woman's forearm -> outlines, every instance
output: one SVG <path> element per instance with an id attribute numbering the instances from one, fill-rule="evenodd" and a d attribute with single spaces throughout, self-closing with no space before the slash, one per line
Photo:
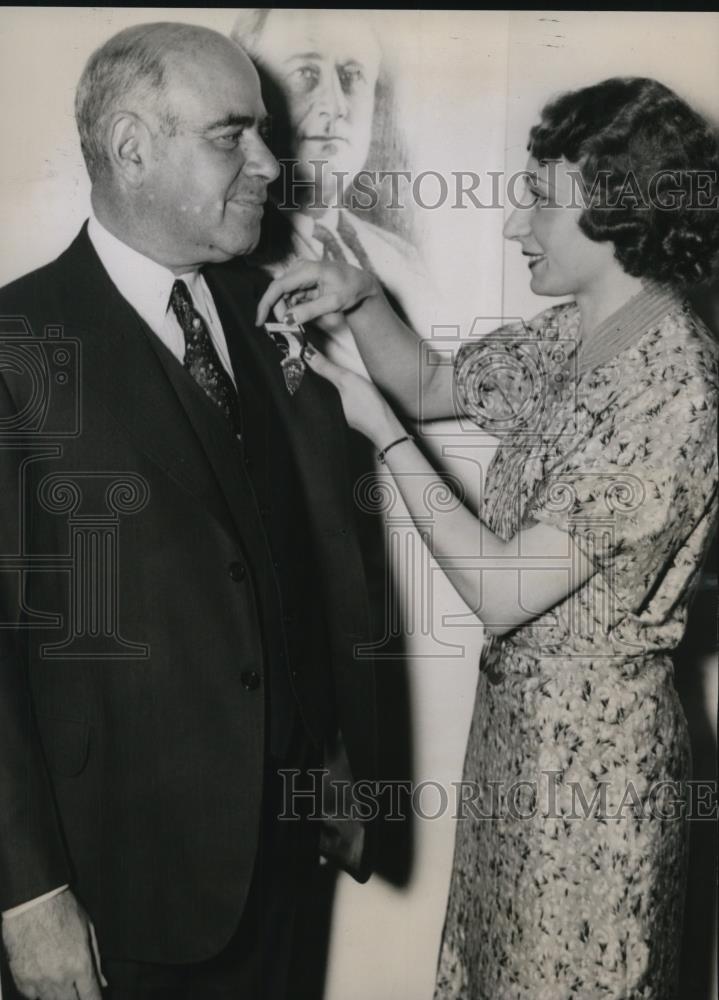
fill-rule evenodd
<path id="1" fill-rule="evenodd" d="M 509 542 L 504 542 L 464 505 L 459 497 L 455 503 L 446 503 L 448 487 L 413 443 L 406 441 L 388 450 L 385 461 L 414 521 L 437 562 L 466 604 L 491 632 L 501 635 L 531 620 L 561 601 L 593 574 L 594 568 L 586 557 L 575 547 L 566 533 L 549 525 L 537 524 L 522 530 Z M 406 434 L 395 414 L 385 413 L 373 438 L 379 449 Z"/>
<path id="2" fill-rule="evenodd" d="M 413 419 L 436 419 L 452 415 L 452 371 L 447 367 L 430 367 L 422 362 L 423 341 L 392 309 L 377 280 L 373 294 L 364 299 L 360 305 L 345 315 L 369 374 L 388 400 L 405 415 Z"/>
<path id="3" fill-rule="evenodd" d="M 505 542 L 492 532 L 464 505 L 461 485 L 453 502 L 446 481 L 440 478 L 412 441 L 408 439 L 403 425 L 375 386 L 366 379 L 331 362 L 310 343 L 305 347 L 305 360 L 315 373 L 331 381 L 339 392 L 348 424 L 369 438 L 377 448 L 404 500 L 415 525 L 450 581 L 469 607 L 485 625 L 500 634 L 536 617 L 565 598 L 594 572 L 593 565 L 574 544 L 568 533 L 550 524 L 534 523 L 522 527 L 512 540 Z"/>

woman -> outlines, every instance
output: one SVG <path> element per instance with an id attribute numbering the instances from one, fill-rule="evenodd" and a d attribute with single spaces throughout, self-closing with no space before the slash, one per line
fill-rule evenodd
<path id="1" fill-rule="evenodd" d="M 708 125 L 665 86 L 648 79 L 613 79 L 563 96 L 547 106 L 530 134 L 527 176 L 531 204 L 510 216 L 505 231 L 527 258 L 534 292 L 575 298 L 459 350 L 453 375 L 442 365 L 418 371 L 416 337 L 392 315 L 371 277 L 348 268 L 302 265 L 270 286 L 259 308 L 259 321 L 282 295 L 294 295 L 291 319 L 303 323 L 330 310 L 345 312 L 370 373 L 387 397 L 409 416 L 438 417 L 452 413 L 452 394 L 463 413 L 501 438 L 485 479 L 477 517 L 461 503 L 434 513 L 432 544 L 438 559 L 463 556 L 445 571 L 488 630 L 463 776 L 476 795 L 460 817 L 435 1000 L 564 1000 L 596 997 L 653 1000 L 675 996 L 687 845 L 682 784 L 691 774 L 686 723 L 672 683 L 672 660 L 716 515 L 716 347 L 710 335 L 680 297 L 685 286 L 708 277 L 719 252 L 717 144 Z M 432 471 L 376 388 L 309 350 L 309 366 L 338 386 L 349 422 L 372 438 L 417 519 Z M 703 185 L 705 208 L 697 207 L 696 188 Z"/>

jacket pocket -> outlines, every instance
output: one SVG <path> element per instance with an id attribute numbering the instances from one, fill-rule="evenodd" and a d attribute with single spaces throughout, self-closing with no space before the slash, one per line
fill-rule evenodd
<path id="1" fill-rule="evenodd" d="M 39 717 L 38 724 L 41 740 L 49 770 L 54 774 L 70 777 L 78 775 L 82 772 L 87 762 L 89 746 L 89 726 L 86 722 L 54 717 Z"/>

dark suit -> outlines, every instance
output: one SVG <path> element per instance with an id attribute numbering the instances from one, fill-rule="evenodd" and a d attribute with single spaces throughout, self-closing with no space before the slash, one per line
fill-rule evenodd
<path id="1" fill-rule="evenodd" d="M 294 398 L 285 389 L 276 346 L 253 324 L 254 308 L 267 280 L 240 260 L 204 269 L 227 339 L 243 410 L 243 442 L 236 441 L 220 412 L 112 285 L 83 230 L 63 256 L 0 291 L 0 316 L 28 318 L 30 354 L 54 352 L 57 341 L 38 347 L 48 323 L 80 343 L 77 388 L 56 384 L 56 360 L 50 361 L 51 407 L 46 420 L 33 423 L 32 385 L 16 342 L 0 354 L 0 575 L 2 663 L 0 667 L 0 909 L 6 909 L 68 881 L 91 914 L 105 955 L 159 963 L 201 961 L 222 950 L 237 926 L 253 876 L 258 845 L 268 721 L 289 733 L 295 715 L 308 744 L 319 749 L 339 728 L 354 778 L 375 776 L 375 726 L 372 667 L 354 656 L 354 646 L 368 640 L 367 604 L 346 460 L 346 428 L 338 395 L 330 384 L 308 373 Z M 73 546 L 106 545 L 114 530 L 117 540 L 112 581 L 93 579 L 92 557 L 82 593 L 66 559 Z M 80 424 L 75 436 L 53 437 L 53 427 L 71 427 L 78 399 Z M 117 616 L 115 635 L 98 635 L 94 617 L 111 618 Z M 365 879 L 370 868 L 370 846 L 355 876 Z M 73 627 L 84 637 L 58 649 Z M 18 325 L 4 320 L 6 335 Z"/>

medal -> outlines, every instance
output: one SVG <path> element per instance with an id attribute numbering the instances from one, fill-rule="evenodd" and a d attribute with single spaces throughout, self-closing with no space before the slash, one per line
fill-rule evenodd
<path id="1" fill-rule="evenodd" d="M 306 368 L 302 355 L 305 344 L 305 336 L 303 327 L 299 324 L 287 324 L 279 322 L 264 323 L 265 330 L 282 354 L 281 366 L 286 387 L 289 394 L 294 395 L 300 384 Z"/>

